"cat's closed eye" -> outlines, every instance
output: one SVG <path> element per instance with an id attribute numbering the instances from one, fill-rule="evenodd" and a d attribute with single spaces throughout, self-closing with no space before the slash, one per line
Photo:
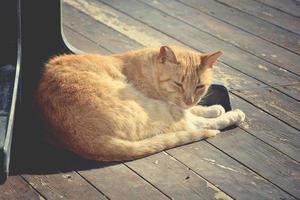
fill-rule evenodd
<path id="1" fill-rule="evenodd" d="M 183 88 L 183 85 L 180 83 L 176 81 L 174 81 L 175 85 L 181 88 Z"/>
<path id="2" fill-rule="evenodd" d="M 206 86 L 203 84 L 198 85 L 196 86 L 196 90 L 200 90 L 204 88 Z"/>

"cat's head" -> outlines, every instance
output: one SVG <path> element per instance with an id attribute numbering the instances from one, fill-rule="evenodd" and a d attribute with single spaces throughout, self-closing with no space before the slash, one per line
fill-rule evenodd
<path id="1" fill-rule="evenodd" d="M 158 55 L 156 64 L 157 70 L 158 89 L 160 94 L 169 102 L 176 105 L 186 109 L 193 106 L 197 104 L 206 93 L 212 81 L 212 71 L 213 65 L 222 54 L 222 52 L 218 51 L 213 53 L 209 53 L 203 54 L 187 49 L 179 47 L 174 47 L 162 46 Z"/>

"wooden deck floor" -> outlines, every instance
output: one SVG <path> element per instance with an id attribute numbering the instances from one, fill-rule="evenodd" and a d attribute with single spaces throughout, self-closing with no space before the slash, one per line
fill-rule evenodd
<path id="1" fill-rule="evenodd" d="M 99 163 L 82 160 L 71 154 L 54 149 L 43 144 L 32 147 L 32 154 L 12 162 L 12 166 L 21 169 L 14 171 L 6 183 L 0 187 L 0 199 L 70 199 L 74 200 L 89 199 L 133 200 L 178 199 L 187 200 L 202 199 L 300 199 L 300 55 L 300 1 L 295 0 L 145 0 L 65 0 L 63 10 L 63 24 L 66 37 L 72 45 L 83 51 L 106 54 L 125 51 L 146 46 L 159 46 L 163 44 L 177 44 L 205 52 L 221 49 L 225 53 L 216 69 L 216 79 L 229 87 L 233 107 L 243 109 L 247 116 L 246 122 L 236 129 L 226 131 L 214 138 L 173 149 L 135 161 L 123 163 Z M 40 151 L 40 147 L 46 152 L 41 156 L 33 157 L 35 151 Z"/>

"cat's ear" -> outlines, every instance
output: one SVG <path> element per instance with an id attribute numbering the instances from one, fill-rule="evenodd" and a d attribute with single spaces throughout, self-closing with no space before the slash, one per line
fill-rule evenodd
<path id="1" fill-rule="evenodd" d="M 173 51 L 170 47 L 166 46 L 163 46 L 160 48 L 160 52 L 158 58 L 161 63 L 165 63 L 167 61 L 173 63 L 177 63 L 177 59 Z"/>
<path id="2" fill-rule="evenodd" d="M 201 57 L 201 66 L 203 66 L 207 67 L 212 68 L 214 64 L 215 64 L 217 60 L 223 53 L 220 51 L 216 51 L 218 52 L 210 53 L 209 53 L 201 55 L 202 59 Z"/>

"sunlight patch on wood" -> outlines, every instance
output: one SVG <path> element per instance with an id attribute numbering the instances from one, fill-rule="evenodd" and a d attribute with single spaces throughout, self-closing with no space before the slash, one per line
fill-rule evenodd
<path id="1" fill-rule="evenodd" d="M 232 200 L 232 198 L 223 192 L 215 186 L 212 184 L 208 182 L 207 183 L 207 187 L 213 189 L 216 193 L 214 194 L 214 198 L 218 200 Z"/>
<path id="2" fill-rule="evenodd" d="M 140 30 L 136 27 L 125 23 L 121 21 L 118 19 L 118 15 L 115 13 L 110 11 L 107 6 L 99 3 L 99 2 L 91 0 L 90 1 L 70 0 L 65 0 L 64 2 L 86 14 L 98 21 L 108 26 L 125 35 L 131 39 L 145 46 L 150 47 L 155 47 L 163 45 L 155 38 Z"/>

